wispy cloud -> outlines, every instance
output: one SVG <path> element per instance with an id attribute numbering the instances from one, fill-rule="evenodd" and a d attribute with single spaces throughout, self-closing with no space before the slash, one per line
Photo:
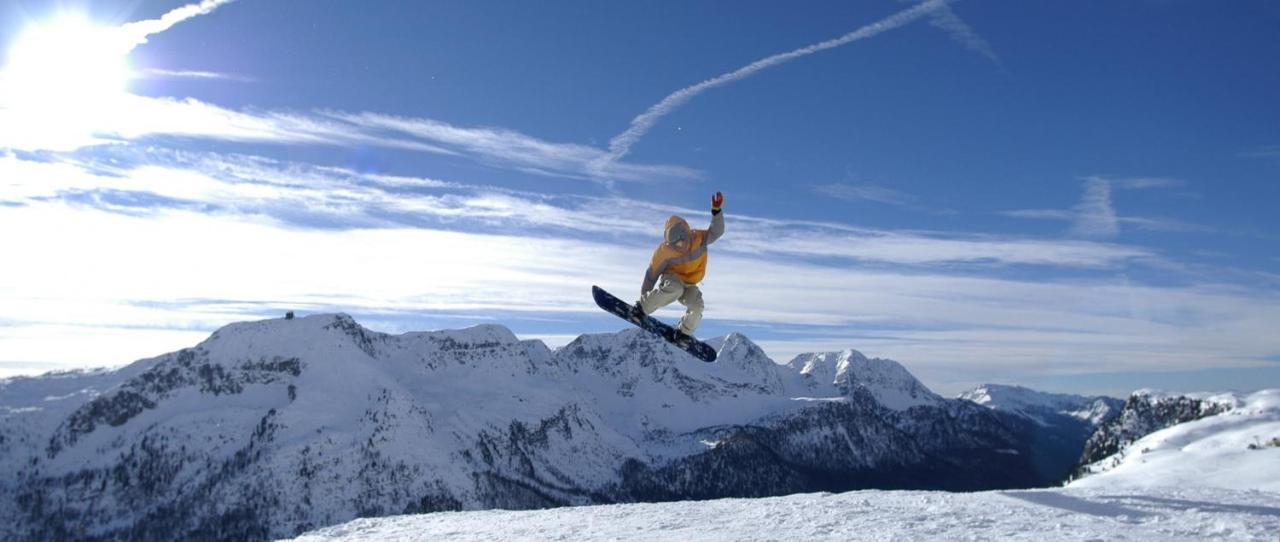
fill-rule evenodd
<path id="1" fill-rule="evenodd" d="M 431 179 L 362 174 L 343 168 L 309 166 L 254 157 L 151 150 L 137 156 L 122 149 L 95 160 L 80 163 L 24 161 L 13 156 L 0 159 L 0 177 L 9 183 L 0 200 L 26 204 L 53 199 L 128 206 L 129 198 L 111 197 L 114 193 L 149 194 L 151 199 L 133 199 L 141 212 L 162 203 L 156 197 L 189 208 L 209 208 L 219 212 L 271 217 L 305 226 L 332 228 L 422 226 L 491 231 L 516 229 L 541 234 L 587 236 L 605 235 L 626 243 L 647 246 L 657 236 L 666 217 L 676 213 L 693 219 L 706 211 L 660 205 L 619 197 L 554 196 Z M 751 255 L 771 254 L 820 259 L 836 258 L 852 262 L 906 265 L 1060 266 L 1087 269 L 1107 268 L 1156 259 L 1156 255 L 1136 247 L 1084 241 L 1044 240 L 1002 236 L 883 231 L 829 223 L 771 219 L 733 214 L 734 235 L 724 239 L 721 249 Z"/>
<path id="2" fill-rule="evenodd" d="M 943 6 L 929 14 L 929 20 L 930 24 L 944 31 L 956 41 L 968 49 L 982 55 L 997 65 L 1001 64 L 1000 58 L 995 52 L 991 45 L 958 16 L 950 6 Z M 898 0 L 903 3 L 910 3 L 914 0 Z"/>
<path id="3" fill-rule="evenodd" d="M 1089 177 L 1084 180 L 1082 200 L 1074 207 L 1074 215 L 1072 229 L 1074 234 L 1086 237 L 1113 237 L 1120 232 L 1119 222 L 1111 199 L 1112 187 L 1109 180 L 1101 177 Z"/>
<path id="4" fill-rule="evenodd" d="M 226 322 L 294 309 L 408 316 L 455 312 L 491 317 L 508 324 L 518 315 L 557 315 L 581 323 L 598 315 L 584 287 L 593 283 L 629 295 L 637 286 L 650 246 L 608 240 L 527 233 L 484 234 L 419 227 L 322 231 L 293 227 L 268 218 L 161 209 L 147 216 L 131 216 L 50 201 L 0 212 L 0 228 L 47 232 L 41 236 L 6 236 L 4 252 L 25 265 L 9 267 L 0 280 L 0 317 L 12 324 L 0 331 L 0 359 L 111 365 L 158 353 L 155 341 L 192 341 L 198 333 Z M 998 278 L 935 270 L 880 270 L 721 249 L 712 256 L 711 273 L 703 284 L 711 325 L 748 329 L 751 324 L 792 327 L 796 337 L 762 339 L 776 357 L 797 349 L 856 347 L 930 370 L 949 365 L 1035 372 L 1084 372 L 1096 370 L 1147 370 L 1245 364 L 1280 351 L 1269 330 L 1280 315 L 1275 295 L 1237 286 L 1152 287 L 1108 279 Z M 591 262 L 589 266 L 565 266 L 565 254 Z M 144 338 L 138 330 L 154 330 L 155 338 Z"/>
<path id="5" fill-rule="evenodd" d="M 153 98 L 126 95 L 116 109 L 100 111 L 69 126 L 51 127 L 41 117 L 31 118 L 24 111 L 0 108 L 0 149 L 69 151 L 92 146 L 139 140 L 154 136 L 174 136 L 228 141 L 292 145 L 360 147 L 369 146 L 465 158 L 498 167 L 542 175 L 588 180 L 600 169 L 593 166 L 606 151 L 578 144 L 545 141 L 514 131 L 496 128 L 464 127 L 430 119 L 401 117 L 371 113 L 318 112 L 313 114 L 272 111 L 235 111 L 192 99 Z M 702 178 L 700 171 L 681 166 L 611 162 L 606 169 L 611 179 L 644 182 Z"/>
<path id="6" fill-rule="evenodd" d="M 1219 231 L 1215 228 L 1164 217 L 1149 217 L 1123 216 L 1118 218 L 1122 224 L 1147 231 L 1160 232 L 1209 233 Z"/>
<path id="7" fill-rule="evenodd" d="M 0 149 L 66 152 L 93 146 L 117 144 L 158 136 L 173 136 L 239 142 L 315 146 L 376 147 L 467 158 L 497 167 L 541 175 L 592 180 L 603 170 L 612 180 L 651 181 L 700 179 L 702 173 L 682 166 L 633 164 L 613 160 L 603 169 L 594 166 L 607 154 L 605 150 L 577 144 L 550 142 L 502 128 L 462 127 L 430 119 L 402 117 L 372 113 L 231 110 L 192 99 L 154 98 L 132 95 L 120 89 L 100 96 L 90 89 L 83 94 L 68 93 L 66 97 L 51 97 L 32 81 L 57 89 L 68 87 L 42 79 L 46 62 L 38 55 L 31 55 L 16 74 L 5 72 L 0 90 Z M 232 0 L 206 0 L 175 9 L 156 19 L 133 22 L 112 28 L 81 27 L 61 28 L 42 39 L 57 40 L 57 32 L 90 32 L 89 37 L 72 45 L 102 57 L 104 65 L 114 61 L 122 67 L 124 56 L 153 36 L 189 19 L 211 13 Z M 144 72 L 153 76 L 246 81 L 242 76 L 221 73 L 155 69 Z M 76 54 L 68 53 L 68 58 L 79 59 Z"/>
<path id="8" fill-rule="evenodd" d="M 1218 230 L 1210 227 L 1165 217 L 1135 216 L 1123 216 L 1117 213 L 1113 200 L 1113 191 L 1121 190 L 1169 189 L 1184 186 L 1185 182 L 1179 179 L 1160 177 L 1137 177 L 1111 178 L 1099 176 L 1090 176 L 1082 179 L 1083 192 L 1079 203 L 1071 209 L 1026 209 L 1003 211 L 1001 215 L 1015 218 L 1045 220 L 1054 220 L 1072 222 L 1071 233 L 1085 238 L 1109 238 L 1117 236 L 1123 227 L 1131 227 L 1147 231 L 1164 232 L 1213 232 Z"/>
<path id="9" fill-rule="evenodd" d="M 849 202 L 871 202 L 895 206 L 914 211 L 942 215 L 956 214 L 954 210 L 935 208 L 919 203 L 919 198 L 912 194 L 878 185 L 863 183 L 854 184 L 844 183 L 825 184 L 812 186 L 813 191 L 821 195 Z"/>
<path id="10" fill-rule="evenodd" d="M 1001 215 L 1017 218 L 1044 220 L 1055 220 L 1070 221 L 1074 220 L 1074 215 L 1070 210 L 1054 209 L 1020 209 L 1022 210 L 1001 211 Z"/>
<path id="11" fill-rule="evenodd" d="M 561 329 L 611 329 L 585 293 L 585 284 L 597 284 L 626 295 L 633 293 L 665 216 L 703 212 L 614 197 L 550 196 L 427 178 L 362 174 L 342 168 L 284 162 L 257 157 L 121 147 L 98 159 L 31 161 L 12 154 L 0 156 L 0 199 L 18 203 L 0 214 L 0 231 L 40 231 L 41 236 L 4 236 L 0 248 L 13 262 L 0 279 L 0 360 L 40 363 L 116 364 L 194 343 L 203 333 L 225 323 L 294 309 L 376 315 L 378 321 L 414 321 L 431 315 L 448 326 L 483 317 L 511 325 L 522 317 L 568 320 Z M 703 289 L 710 302 L 708 326 L 748 331 L 781 360 L 800 350 L 854 348 L 902 360 L 926 375 L 954 366 L 1035 373 L 1194 368 L 1208 363 L 1241 366 L 1280 352 L 1271 333 L 1280 303 L 1268 289 L 1208 284 L 1156 287 L 1113 278 L 1121 271 L 1159 256 L 1135 247 L 1100 242 L 867 230 L 838 224 L 760 218 L 729 212 L 730 234 L 717 244 Z M 145 212 L 121 212 L 109 197 L 117 193 L 173 202 L 143 205 Z M 1006 266 L 1038 266 L 1036 273 L 1006 272 Z M 326 217 L 340 224 L 309 224 L 306 217 Z M 591 265 L 565 265 L 566 254 Z M 988 266 L 975 273 L 965 262 Z"/>
<path id="12" fill-rule="evenodd" d="M 143 70 L 143 74 L 153 77 L 183 79 L 218 80 L 241 82 L 254 82 L 253 78 L 239 75 L 215 72 L 187 70 L 170 70 L 154 68 Z"/>
<path id="13" fill-rule="evenodd" d="M 841 183 L 813 186 L 814 192 L 849 202 L 868 201 L 890 205 L 903 206 L 912 205 L 917 199 L 914 195 L 881 186 L 869 184 L 858 184 L 854 185 Z"/>
<path id="14" fill-rule="evenodd" d="M 717 87 L 724 86 L 749 77 L 759 72 L 804 56 L 856 42 L 905 25 L 946 6 L 946 0 L 927 0 L 917 5 L 836 38 L 758 60 L 738 69 L 675 91 L 633 119 L 626 130 L 610 140 L 608 153 L 594 165 L 601 176 L 607 176 L 610 164 L 626 156 L 634 145 L 663 117 L 674 111 L 700 94 Z"/>
<path id="15" fill-rule="evenodd" d="M 195 17 L 208 14 L 220 7 L 230 3 L 235 0 L 204 0 L 198 3 L 189 4 L 170 11 L 164 14 L 160 18 L 126 23 L 120 27 L 121 35 L 134 46 L 146 43 L 148 37 L 165 31 L 177 24 Z"/>
<path id="16" fill-rule="evenodd" d="M 1094 178 L 1104 179 L 1111 183 L 1113 187 L 1117 189 L 1132 190 L 1157 189 L 1181 187 L 1185 185 L 1185 181 L 1180 179 L 1165 177 L 1132 177 L 1106 178 L 1098 176 L 1093 176 L 1085 179 Z"/>
<path id="17" fill-rule="evenodd" d="M 534 138 L 518 132 L 497 128 L 464 128 L 431 119 L 411 118 L 371 113 L 353 114 L 328 111 L 329 116 L 365 130 L 386 130 L 457 150 L 457 152 L 501 165 L 520 168 L 535 173 L 554 172 L 558 175 L 589 179 L 601 172 L 610 179 L 629 181 L 646 181 L 699 178 L 701 174 L 694 170 L 679 166 L 660 166 L 638 165 L 611 161 L 600 167 L 601 160 L 607 153 L 593 147 L 568 143 L 554 143 Z"/>
<path id="18" fill-rule="evenodd" d="M 1253 158 L 1280 158 L 1280 145 L 1263 145 L 1239 152 L 1238 155 L 1242 157 Z"/>

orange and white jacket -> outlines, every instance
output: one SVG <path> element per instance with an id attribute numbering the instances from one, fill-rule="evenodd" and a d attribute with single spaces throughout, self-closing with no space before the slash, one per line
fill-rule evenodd
<path id="1" fill-rule="evenodd" d="M 691 230 L 685 220 L 678 216 L 672 216 L 665 222 L 663 240 L 655 250 L 649 267 L 646 272 L 641 291 L 642 295 L 652 289 L 660 276 L 667 273 L 676 274 L 684 284 L 695 285 L 704 278 L 707 262 L 707 246 L 714 242 L 723 235 L 725 226 L 722 212 L 713 212 L 711 224 L 708 230 Z M 689 242 L 683 247 L 672 247 L 665 242 L 671 229 L 678 226 L 690 231 Z"/>

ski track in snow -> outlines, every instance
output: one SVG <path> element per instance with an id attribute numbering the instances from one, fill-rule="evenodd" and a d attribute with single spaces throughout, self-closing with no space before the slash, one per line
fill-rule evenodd
<path id="1" fill-rule="evenodd" d="M 301 536 L 294 541 L 377 541 L 444 540 L 468 541 L 537 540 L 839 540 L 844 541 L 999 540 L 1043 542 L 1047 540 L 1136 540 L 1140 541 L 1219 540 L 1277 541 L 1280 537 L 1280 493 L 1201 488 L 1128 490 L 1070 488 L 1066 489 L 955 493 L 908 491 L 859 491 L 840 494 L 819 493 L 770 498 L 575 507 L 536 511 L 475 511 L 357 520 Z"/>

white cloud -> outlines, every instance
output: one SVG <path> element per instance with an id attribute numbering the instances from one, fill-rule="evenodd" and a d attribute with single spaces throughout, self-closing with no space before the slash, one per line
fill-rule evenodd
<path id="1" fill-rule="evenodd" d="M 371 113 L 355 114 L 331 112 L 327 115 L 366 130 L 386 130 L 454 149 L 463 154 L 501 165 L 520 168 L 528 172 L 585 178 L 601 173 L 612 180 L 645 181 L 699 178 L 700 174 L 694 170 L 677 166 L 657 166 L 610 162 L 601 170 L 590 165 L 600 163 L 607 153 L 597 148 L 576 144 L 547 142 L 514 131 L 495 128 L 464 128 L 429 119 L 402 117 Z"/>
<path id="2" fill-rule="evenodd" d="M 159 18 L 127 23 L 120 27 L 120 32 L 123 38 L 129 41 L 131 45 L 136 46 L 146 43 L 148 37 L 165 31 L 177 24 L 195 17 L 208 14 L 222 6 L 230 3 L 234 0 L 204 0 L 200 2 L 186 5 L 167 12 Z"/>
<path id="3" fill-rule="evenodd" d="M 1084 180 L 1084 192 L 1080 201 L 1074 209 L 1075 213 L 1072 230 L 1074 234 L 1086 237 L 1114 237 L 1120 232 L 1119 223 L 1111 198 L 1112 188 L 1109 180 L 1101 177 L 1089 177 Z"/>
<path id="4" fill-rule="evenodd" d="M 818 193 L 846 201 L 869 201 L 900 206 L 910 205 L 916 200 L 915 196 L 907 193 L 877 185 L 865 184 L 852 185 L 843 183 L 814 186 L 814 190 Z"/>
<path id="5" fill-rule="evenodd" d="M 1053 220 L 1072 221 L 1074 218 L 1074 214 L 1068 210 L 1054 209 L 1024 209 L 1000 212 L 1001 215 L 1017 218 L 1044 220 Z"/>
<path id="6" fill-rule="evenodd" d="M 558 314 L 579 319 L 599 316 L 586 291 L 594 283 L 624 296 L 635 295 L 650 247 L 598 237 L 582 239 L 520 231 L 505 236 L 420 228 L 309 230 L 254 217 L 157 210 L 146 216 L 123 215 L 47 201 L 0 212 L 0 231 L 33 232 L 0 239 L 0 250 L 15 262 L 0 277 L 0 318 L 11 325 L 0 336 L 0 360 L 107 365 L 138 357 L 144 340 L 150 356 L 225 323 L 289 309 L 405 314 L 473 313 L 510 325 L 514 314 Z M 1271 292 L 1221 287 L 1152 287 L 1108 280 L 1062 282 L 974 276 L 938 271 L 872 270 L 723 248 L 714 249 L 704 290 L 711 321 L 801 329 L 795 339 L 762 341 L 781 362 L 789 350 L 850 346 L 929 370 L 958 365 L 1026 371 L 1031 373 L 1165 369 L 1247 364 L 1280 350 L 1269 329 L 1280 316 L 1280 303 Z M 511 204 L 487 199 L 473 206 L 505 209 Z M 195 194 L 217 194 L 223 187 L 199 185 Z M 732 214 L 727 241 L 750 226 L 736 230 Z M 87 331 L 98 337 L 91 341 L 74 340 Z M 42 351 L 34 346 L 45 341 L 58 345 Z"/>
<path id="7" fill-rule="evenodd" d="M 8 182 L 0 201 L 21 202 L 63 194 L 103 189 L 147 193 L 185 201 L 219 205 L 224 211 L 254 216 L 293 216 L 310 212 L 318 221 L 355 220 L 347 226 L 422 225 L 421 219 L 447 221 L 456 229 L 483 227 L 496 231 L 521 230 L 539 234 L 604 236 L 644 247 L 655 241 L 667 216 L 680 213 L 696 224 L 707 211 L 657 205 L 618 197 L 606 198 L 550 196 L 435 180 L 378 175 L 366 176 L 346 169 L 277 162 L 253 157 L 187 153 L 152 153 L 141 157 L 144 166 L 109 169 L 108 175 L 92 174 L 97 166 L 26 162 L 12 156 L 0 159 L 0 173 Z M 754 256 L 770 254 L 792 258 L 839 258 L 851 261 L 916 266 L 957 264 L 1058 266 L 1084 268 L 1111 268 L 1158 259 L 1157 255 L 1136 247 L 1085 241 L 1032 239 L 1000 236 L 912 233 L 857 228 L 831 223 L 765 219 L 731 213 L 727 215 L 733 235 L 725 237 L 718 249 Z M 396 223 L 392 217 L 402 215 L 417 221 Z"/>
<path id="8" fill-rule="evenodd" d="M 41 150 L 70 151 L 90 146 L 134 141 L 158 135 L 270 144 L 360 147 L 371 146 L 415 152 L 464 157 L 495 166 L 544 175 L 590 180 L 594 164 L 606 154 L 603 150 L 576 144 L 547 142 L 514 131 L 492 128 L 465 128 L 429 119 L 397 117 L 372 113 L 323 112 L 315 114 L 234 111 L 192 99 L 152 98 L 128 95 L 119 98 L 114 106 L 71 118 L 51 120 L 49 111 L 0 108 L 0 148 L 33 151 Z M 699 171 L 679 166 L 611 162 L 607 168 L 610 179 L 629 181 L 660 181 L 701 178 Z"/>
<path id="9" fill-rule="evenodd" d="M 1111 178 L 1107 179 L 1115 189 L 1140 190 L 1158 188 L 1170 188 L 1182 186 L 1185 184 L 1182 180 L 1173 178 L 1163 177 L 1124 177 L 1120 178 Z"/>
<path id="10" fill-rule="evenodd" d="M 950 6 L 944 6 L 930 14 L 930 24 L 946 32 L 956 41 L 965 47 L 983 56 L 997 64 L 1001 63 L 1000 59 L 988 42 L 974 31 L 970 26 L 957 16 Z"/>
<path id="11" fill-rule="evenodd" d="M 1149 231 L 1164 232 L 1205 233 L 1218 231 L 1214 228 L 1164 217 L 1148 217 L 1125 216 L 1119 217 L 1119 221 L 1126 225 Z"/>
<path id="12" fill-rule="evenodd" d="M 1252 158 L 1280 158 L 1280 145 L 1265 145 L 1252 148 L 1238 153 L 1238 156 Z"/>
<path id="13" fill-rule="evenodd" d="M 124 57 L 150 37 L 188 19 L 213 12 L 231 0 L 206 0 L 175 9 L 156 19 L 134 22 L 112 28 L 99 28 L 77 18 L 37 27 L 31 38 L 22 40 L 18 66 L 8 65 L 0 76 L 0 149 L 31 151 L 72 151 L 86 147 L 134 141 L 152 136 L 173 136 L 242 142 L 324 146 L 373 147 L 465 157 L 495 166 L 544 175 L 590 180 L 593 170 L 589 166 L 607 154 L 603 150 L 576 144 L 548 142 L 509 130 L 490 128 L 464 128 L 429 119 L 396 117 L 371 113 L 260 111 L 234 111 L 192 99 L 150 98 L 128 94 L 123 87 L 129 71 Z M 643 181 L 700 178 L 700 172 L 680 166 L 631 164 L 614 161 L 606 170 L 612 180 Z M 169 77 L 244 80 L 238 76 L 207 72 L 152 69 L 144 73 Z"/>
<path id="14" fill-rule="evenodd" d="M 1112 198 L 1113 190 L 1138 190 L 1171 188 L 1183 186 L 1184 182 L 1178 179 L 1159 177 L 1142 177 L 1112 178 L 1097 176 L 1083 177 L 1083 192 L 1080 202 L 1070 210 L 1056 209 L 1026 209 L 1003 211 L 1001 215 L 1016 218 L 1043 220 L 1058 220 L 1072 222 L 1072 233 L 1079 236 L 1092 238 L 1113 237 L 1120 233 L 1122 226 L 1129 226 L 1143 230 L 1161 232 L 1217 232 L 1215 228 L 1164 217 L 1122 216 L 1117 213 Z"/>
<path id="15" fill-rule="evenodd" d="M 131 362 L 192 346 L 208 337 L 209 331 L 116 326 L 109 323 L 101 325 L 71 326 L 56 324 L 28 324 L 0 327 L 0 378 L 32 374 L 55 370 L 122 366 Z"/>
<path id="16" fill-rule="evenodd" d="M 917 203 L 919 198 L 912 194 L 878 185 L 863 183 L 856 184 L 840 183 L 812 186 L 813 191 L 821 195 L 849 202 L 858 202 L 867 201 L 900 207 L 912 211 L 936 214 L 955 214 L 955 210 L 935 208 Z"/>
<path id="17" fill-rule="evenodd" d="M 254 82 L 252 78 L 244 76 L 226 73 L 192 70 L 172 70 L 153 68 L 142 71 L 145 75 L 153 77 L 183 79 L 212 80 L 218 80 L 240 82 Z"/>

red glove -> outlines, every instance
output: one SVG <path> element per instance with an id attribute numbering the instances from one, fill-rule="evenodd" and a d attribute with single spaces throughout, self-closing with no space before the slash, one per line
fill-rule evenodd
<path id="1" fill-rule="evenodd" d="M 724 198 L 721 192 L 716 192 L 711 198 L 712 206 L 712 210 L 714 214 L 720 211 L 724 200 Z"/>

